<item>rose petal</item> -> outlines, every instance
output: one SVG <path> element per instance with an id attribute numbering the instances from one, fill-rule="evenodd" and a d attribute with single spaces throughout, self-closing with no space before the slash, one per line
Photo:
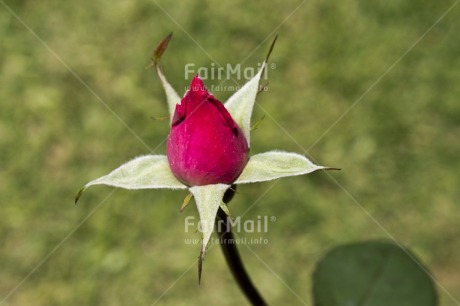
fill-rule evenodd
<path id="1" fill-rule="evenodd" d="M 175 176 L 182 182 L 190 186 L 198 186 L 216 184 L 230 184 L 240 175 L 248 160 L 248 145 L 243 133 L 233 120 L 224 105 L 208 92 L 200 77 L 196 75 L 180 104 L 177 105 L 167 143 L 167 154 L 171 169 Z"/>

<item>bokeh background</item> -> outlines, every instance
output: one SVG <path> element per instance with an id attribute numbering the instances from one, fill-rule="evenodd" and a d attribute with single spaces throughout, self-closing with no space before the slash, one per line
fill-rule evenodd
<path id="1" fill-rule="evenodd" d="M 162 60 L 165 74 L 181 95 L 190 81 L 185 79 L 184 67 L 188 62 L 200 67 L 241 63 L 243 67 L 254 67 L 262 61 L 275 34 L 280 35 L 270 61 L 269 90 L 258 97 L 253 118 L 267 117 L 252 135 L 252 153 L 276 149 L 305 153 L 320 164 L 343 168 L 340 172 L 321 173 L 240 187 L 229 209 L 247 221 L 262 216 L 276 217 L 263 237 L 269 244 L 240 246 L 241 254 L 253 279 L 271 305 L 311 305 L 311 276 L 315 263 L 335 245 L 372 239 L 392 239 L 411 249 L 437 279 L 441 305 L 459 305 L 460 197 L 460 102 L 460 17 L 459 1 L 398 0 L 384 1 L 347 0 L 343 1 L 169 1 L 159 0 L 127 1 L 26 1 L 0 0 L 0 102 L 0 305 L 232 305 L 246 303 L 229 273 L 218 247 L 212 247 L 206 257 L 201 288 L 197 283 L 196 260 L 200 246 L 184 244 L 185 238 L 200 238 L 199 233 L 184 231 L 184 220 L 187 215 L 198 216 L 192 204 L 181 215 L 178 211 L 186 192 L 163 190 L 125 191 L 102 186 L 89 188 L 76 207 L 73 203 L 75 193 L 86 182 L 107 173 L 132 157 L 151 153 L 164 154 L 168 123 L 150 119 L 168 115 L 164 95 L 156 74 L 146 68 L 155 45 L 172 30 L 175 35 Z M 223 102 L 233 93 L 225 90 L 213 93 Z M 261 234 L 239 234 L 243 237 L 261 238 Z M 219 80 L 206 80 L 208 86 L 221 84 Z M 236 86 L 231 80 L 220 85 Z"/>

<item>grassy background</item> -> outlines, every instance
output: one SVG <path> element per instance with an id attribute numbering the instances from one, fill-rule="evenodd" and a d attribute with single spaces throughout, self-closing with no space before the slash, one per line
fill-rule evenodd
<path id="1" fill-rule="evenodd" d="M 128 191 L 96 186 L 85 193 L 78 207 L 73 205 L 73 196 L 84 183 L 110 171 L 128 159 L 151 152 L 164 154 L 168 123 L 149 119 L 167 114 L 162 88 L 154 73 L 145 69 L 154 45 L 172 30 L 176 33 L 162 61 L 168 78 L 181 95 L 189 80 L 184 79 L 184 65 L 189 63 L 210 68 L 212 62 L 253 67 L 263 59 L 275 32 L 281 35 L 270 60 L 277 68 L 269 70 L 269 91 L 259 97 L 253 118 L 268 114 L 261 127 L 252 134 L 252 153 L 275 149 L 307 153 L 319 163 L 344 168 L 341 172 L 330 173 L 343 189 L 324 173 L 244 186 L 231 204 L 232 213 L 251 220 L 261 215 L 277 217 L 269 226 L 268 244 L 239 247 L 252 277 L 272 305 L 310 303 L 310 277 L 316 261 L 335 244 L 392 237 L 414 251 L 446 291 L 439 289 L 441 305 L 458 305 L 447 292 L 460 301 L 459 265 L 460 134 L 460 41 L 458 37 L 460 6 L 456 6 L 401 60 L 402 56 L 455 1 L 402 0 L 380 1 L 349 0 L 341 1 L 272 1 L 264 3 L 241 1 L 109 1 L 105 0 L 64 2 L 54 0 L 32 1 L 1 0 L 0 9 L 0 55 L 0 149 L 0 305 L 151 305 L 158 300 L 158 305 L 233 305 L 245 302 L 232 279 L 217 247 L 209 250 L 204 267 L 204 284 L 198 288 L 195 262 L 200 246 L 184 244 L 184 238 L 199 238 L 199 234 L 184 232 L 184 217 L 197 215 L 192 205 L 181 215 L 177 211 L 186 193 L 164 190 Z M 224 101 L 232 92 L 215 92 Z M 209 86 L 220 82 L 207 80 Z"/>

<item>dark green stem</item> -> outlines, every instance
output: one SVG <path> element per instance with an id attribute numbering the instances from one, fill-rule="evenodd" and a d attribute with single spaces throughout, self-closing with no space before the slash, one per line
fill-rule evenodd
<path id="1" fill-rule="evenodd" d="M 252 305 L 267 305 L 251 281 L 243 264 L 236 245 L 233 233 L 232 233 L 230 221 L 224 211 L 220 207 L 216 219 L 216 228 L 219 238 L 219 242 L 223 253 L 229 268 L 233 275 L 238 285 Z M 231 201 L 235 193 L 236 186 L 234 185 L 229 189 L 228 189 L 224 196 L 224 203 L 227 204 Z"/>

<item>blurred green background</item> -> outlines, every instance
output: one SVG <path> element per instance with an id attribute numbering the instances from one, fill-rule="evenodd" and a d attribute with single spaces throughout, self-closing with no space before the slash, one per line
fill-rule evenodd
<path id="1" fill-rule="evenodd" d="M 459 291 L 460 211 L 458 207 L 460 175 L 460 55 L 460 6 L 455 6 L 433 29 L 421 37 L 456 1 L 401 0 L 379 1 L 350 0 L 340 1 L 168 1 L 22 1 L 2 0 L 0 7 L 0 106 L 0 305 L 234 305 L 245 302 L 228 271 L 218 246 L 210 248 L 204 266 L 202 287 L 198 287 L 195 261 L 200 247 L 183 243 L 186 238 L 200 238 L 199 233 L 184 232 L 184 220 L 187 215 L 198 216 L 192 205 L 180 215 L 178 211 L 186 192 L 163 190 L 125 191 L 102 186 L 89 189 L 76 207 L 72 197 L 83 184 L 106 173 L 135 156 L 151 153 L 164 154 L 168 123 L 149 118 L 168 115 L 163 92 L 156 74 L 145 69 L 155 45 L 172 30 L 175 35 L 162 61 L 166 76 L 181 95 L 190 81 L 185 79 L 184 66 L 188 63 L 208 67 L 215 63 L 254 67 L 262 61 L 276 32 L 280 36 L 270 61 L 277 67 L 269 69 L 269 90 L 258 97 L 253 119 L 268 115 L 252 136 L 252 154 L 274 149 L 306 153 L 320 164 L 343 168 L 340 172 L 321 173 L 240 187 L 230 207 L 233 214 L 250 220 L 264 215 L 277 217 L 263 236 L 269 244 L 239 246 L 251 276 L 271 305 L 311 305 L 311 275 L 315 263 L 334 245 L 371 239 L 394 239 L 413 250 L 438 281 L 441 305 L 459 305 Z M 232 92 L 221 91 L 214 94 L 224 102 Z M 206 80 L 208 86 L 220 84 L 219 80 Z M 240 234 L 245 237 L 261 238 L 261 234 Z M 222 85 L 236 85 L 231 80 Z"/>

